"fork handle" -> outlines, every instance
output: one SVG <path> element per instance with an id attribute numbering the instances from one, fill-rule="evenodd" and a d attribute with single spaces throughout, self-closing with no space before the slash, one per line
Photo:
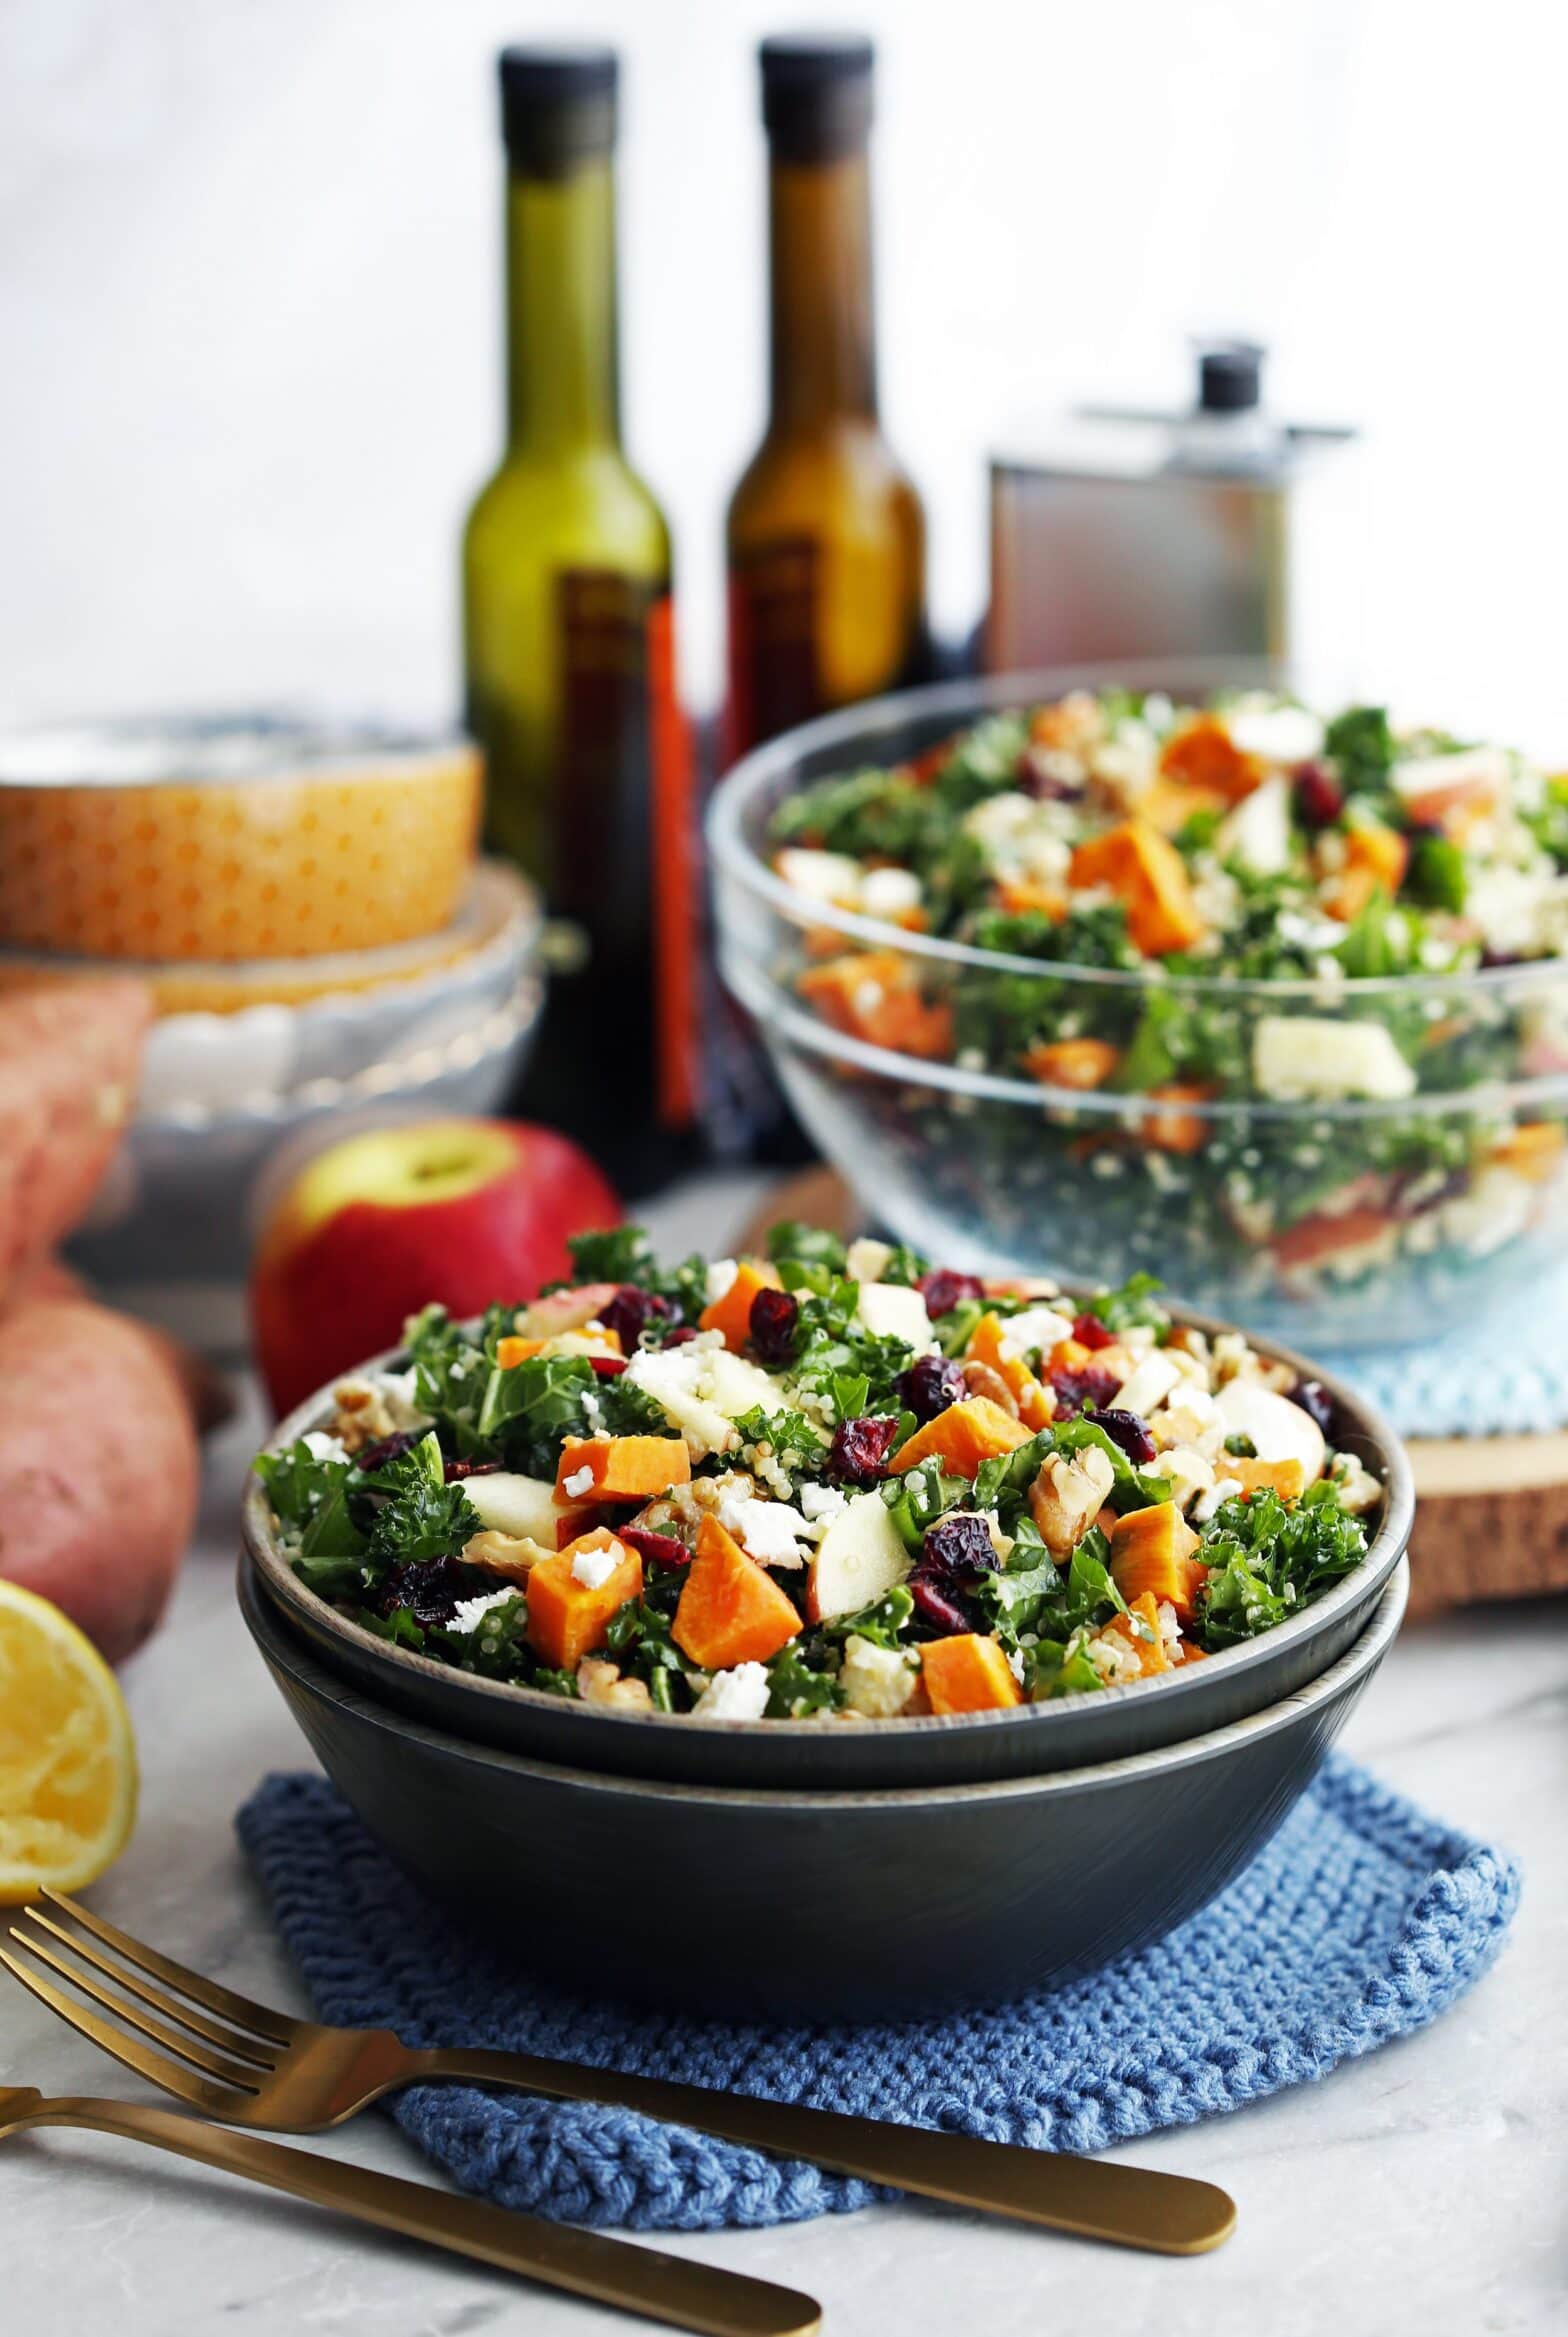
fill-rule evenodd
<path id="1" fill-rule="evenodd" d="M 516 2213 L 476 2199 L 214 2126 L 180 2113 L 105 2099 L 71 2098 L 43 2104 L 27 2123 L 85 2128 L 138 2140 L 340 2212 L 363 2222 L 415 2238 L 550 2286 L 709 2337 L 810 2337 L 822 2324 L 816 2300 L 780 2286 L 601 2234 Z"/>
<path id="2" fill-rule="evenodd" d="M 1234 2228 L 1237 2210 L 1227 2192 L 1207 2182 L 1109 2161 L 1056 2153 L 640 2075 L 485 2049 L 410 2050 L 408 2082 L 444 2080 L 517 2088 L 561 2099 L 617 2106 L 788 2158 L 802 2159 L 856 2177 L 1029 2223 L 1161 2253 L 1194 2254 L 1218 2246 Z"/>

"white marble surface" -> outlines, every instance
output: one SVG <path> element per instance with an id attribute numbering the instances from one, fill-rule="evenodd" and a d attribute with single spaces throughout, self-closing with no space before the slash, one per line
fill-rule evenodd
<path id="1" fill-rule="evenodd" d="M 1185 2262 L 1143 2258 L 911 2204 L 762 2233 L 674 2240 L 675 2248 L 811 2290 L 842 2337 L 945 2337 L 959 2323 L 992 2337 L 1098 2324 L 1184 2337 L 1304 2337 L 1314 2332 L 1540 2337 L 1568 2326 L 1568 1606 L 1559 1601 L 1410 1628 L 1350 1725 L 1348 1746 L 1435 1813 L 1518 1852 L 1527 1884 L 1512 1943 L 1491 1975 L 1429 2032 L 1241 2113 L 1133 2146 L 1128 2157 L 1222 2182 L 1239 2202 L 1239 2231 L 1218 2254 Z M 189 2337 L 223 2327 L 265 2337 L 363 2327 L 405 2337 L 526 2328 L 537 2337 L 605 2337 L 628 2321 L 377 2236 L 122 2143 L 74 2134 L 14 2141 L 0 2158 L 0 2328 L 37 2337 Z M 145 1769 L 137 1838 L 94 1903 L 173 1952 L 267 2000 L 305 2008 L 232 1837 L 232 1813 L 265 1770 L 306 1764 L 309 1756 L 247 1642 L 232 1602 L 233 1516 L 254 1420 L 225 1433 L 213 1455 L 203 1528 L 167 1628 L 126 1673 Z M 60 2092 L 146 2092 L 7 1982 L 0 1992 L 2 2079 Z M 372 2115 L 315 2148 L 415 2174 L 423 2166 L 388 2121 Z M 673 1240 L 720 1239 L 737 1196 L 731 1188 L 659 1213 Z"/>

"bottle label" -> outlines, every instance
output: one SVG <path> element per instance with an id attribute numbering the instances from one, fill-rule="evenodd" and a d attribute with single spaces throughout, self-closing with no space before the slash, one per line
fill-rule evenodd
<path id="1" fill-rule="evenodd" d="M 812 538 L 784 539 L 735 556 L 729 575 L 730 688 L 726 744 L 731 757 L 824 711 L 817 646 L 820 617 L 820 547 Z"/>
<path id="2" fill-rule="evenodd" d="M 628 1043 L 650 1048 L 656 1067 L 656 1109 L 666 1125 L 689 1125 L 698 1104 L 698 924 L 694 825 L 695 797 L 690 733 L 677 696 L 671 599 L 667 590 L 611 570 L 564 571 L 559 579 L 561 679 L 558 750 L 557 895 L 551 906 L 583 923 L 592 940 L 594 992 L 606 1002 L 617 989 Z M 585 1078 L 610 1076 L 610 1065 L 583 1064 Z"/>

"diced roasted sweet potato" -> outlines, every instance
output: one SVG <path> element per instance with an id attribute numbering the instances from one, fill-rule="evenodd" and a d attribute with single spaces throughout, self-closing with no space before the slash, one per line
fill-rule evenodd
<path id="1" fill-rule="evenodd" d="M 1564 1152 L 1565 1132 L 1560 1122 L 1537 1121 L 1521 1123 L 1493 1149 L 1490 1157 L 1493 1163 L 1533 1182 L 1545 1182 L 1555 1171 Z"/>
<path id="2" fill-rule="evenodd" d="M 555 1492 L 557 1500 L 568 1503 L 645 1502 L 690 1481 L 690 1458 L 683 1438 L 637 1435 L 594 1439 L 566 1438 L 559 1461 Z"/>
<path id="3" fill-rule="evenodd" d="M 801 1618 L 787 1594 L 743 1549 L 723 1525 L 709 1513 L 699 1527 L 694 1557 L 683 1584 L 672 1627 L 672 1636 L 684 1653 L 705 1670 L 727 1669 L 747 1661 L 766 1662 L 801 1631 Z"/>
<path id="4" fill-rule="evenodd" d="M 1030 1430 L 1046 1427 L 1054 1415 L 1054 1398 L 1030 1370 L 1022 1355 L 1012 1348 L 1000 1317 L 989 1310 L 976 1325 L 966 1348 L 967 1359 L 990 1368 L 1002 1382 L 1017 1409 L 1018 1416 Z"/>
<path id="5" fill-rule="evenodd" d="M 599 1645 L 609 1624 L 625 1603 L 640 1596 L 643 1584 L 642 1562 L 636 1551 L 619 1542 L 607 1528 L 601 1527 L 533 1565 L 527 1577 L 526 1639 L 546 1663 L 563 1670 L 572 1670 Z M 579 1555 L 601 1553 L 613 1557 L 613 1567 L 601 1583 L 579 1581 L 573 1570 Z"/>
<path id="6" fill-rule="evenodd" d="M 1193 1556 L 1180 1554 L 1173 1548 L 1125 1546 L 1118 1554 L 1114 1545 L 1110 1571 L 1117 1588 L 1130 1606 L 1147 1592 L 1157 1605 L 1169 1602 L 1185 1629 L 1195 1619 L 1199 1594 L 1208 1569 Z"/>
<path id="7" fill-rule="evenodd" d="M 580 1328 L 543 1337 L 506 1336 L 497 1342 L 496 1361 L 499 1369 L 508 1370 L 541 1354 L 597 1353 L 618 1356 L 623 1352 L 619 1335 L 612 1330 L 602 1330 L 590 1336 Z"/>
<path id="8" fill-rule="evenodd" d="M 997 884 L 998 905 L 1009 914 L 1040 914 L 1057 923 L 1065 918 L 1067 907 L 1066 899 L 1060 891 L 1035 879 L 1016 877 L 1001 877 Z"/>
<path id="9" fill-rule="evenodd" d="M 1188 1525 L 1177 1503 L 1169 1501 L 1122 1514 L 1112 1535 L 1112 1571 L 1135 1564 L 1154 1567 L 1168 1567 L 1179 1561 L 1191 1558 L 1200 1546 L 1200 1536 Z"/>
<path id="10" fill-rule="evenodd" d="M 952 1013 L 945 1004 L 928 1004 L 919 991 L 912 961 L 894 949 L 850 953 L 808 968 L 797 977 L 797 990 L 835 1027 L 870 1044 L 927 1059 L 938 1059 L 952 1052 Z"/>
<path id="11" fill-rule="evenodd" d="M 1408 867 L 1409 845 L 1404 835 L 1380 822 L 1368 822 L 1351 829 L 1345 839 L 1345 856 L 1337 877 L 1323 889 L 1323 905 L 1330 915 L 1346 923 L 1353 921 L 1380 891 L 1392 899 L 1398 892 Z"/>
<path id="12" fill-rule="evenodd" d="M 1314 1213 L 1284 1230 L 1269 1245 L 1277 1264 L 1285 1270 L 1312 1265 L 1324 1258 L 1371 1248 L 1389 1236 L 1398 1223 L 1388 1212 L 1373 1206 L 1359 1206 L 1343 1211 Z"/>
<path id="13" fill-rule="evenodd" d="M 928 1642 L 920 1650 L 922 1679 L 934 1714 L 968 1713 L 1016 1706 L 1023 1701 L 1022 1691 L 999 1643 L 988 1635 L 960 1634 Z"/>
<path id="14" fill-rule="evenodd" d="M 1225 1474 L 1240 1482 L 1244 1497 L 1261 1490 L 1272 1490 L 1284 1501 L 1298 1500 L 1305 1489 L 1306 1472 L 1299 1458 L 1269 1461 L 1234 1456 L 1223 1463 Z"/>
<path id="15" fill-rule="evenodd" d="M 1149 1097 L 1161 1107 L 1144 1115 L 1139 1123 L 1141 1141 L 1151 1149 L 1180 1154 L 1201 1152 L 1209 1137 L 1209 1122 L 1188 1107 L 1211 1101 L 1219 1091 L 1215 1087 L 1201 1083 L 1172 1082 L 1148 1090 Z"/>
<path id="16" fill-rule="evenodd" d="M 1040 1042 L 1030 1047 L 1023 1059 L 1025 1070 L 1042 1084 L 1086 1092 L 1101 1087 L 1115 1073 L 1121 1052 L 1108 1042 L 1090 1037 L 1053 1042 Z"/>
<path id="17" fill-rule="evenodd" d="M 1230 806 L 1230 799 L 1217 788 L 1193 784 L 1161 772 L 1138 799 L 1138 816 L 1165 836 L 1176 837 L 1190 819 L 1202 814 L 1222 815 Z"/>
<path id="18" fill-rule="evenodd" d="M 720 1297 L 704 1309 L 699 1319 L 701 1330 L 720 1331 L 729 1350 L 739 1353 L 747 1343 L 752 1302 L 761 1288 L 780 1288 L 780 1275 L 775 1267 L 764 1261 L 745 1259 L 739 1263 L 734 1279 Z"/>
<path id="19" fill-rule="evenodd" d="M 1165 1647 L 1158 1616 L 1158 1604 L 1152 1592 L 1145 1592 L 1129 1602 L 1129 1616 L 1117 1615 L 1106 1628 L 1106 1633 L 1124 1639 L 1138 1657 L 1142 1673 L 1145 1678 L 1172 1669 Z"/>
<path id="20" fill-rule="evenodd" d="M 1254 790 L 1261 782 L 1264 770 L 1258 759 L 1238 748 L 1221 717 L 1200 712 L 1169 736 L 1160 754 L 1160 771 L 1183 784 L 1219 795 L 1226 803 L 1235 803 Z"/>
<path id="21" fill-rule="evenodd" d="M 973 1480 L 983 1462 L 1013 1450 L 1029 1439 L 1030 1430 L 995 1402 L 983 1396 L 971 1396 L 946 1408 L 912 1434 L 891 1461 L 892 1471 L 903 1473 L 935 1454 L 946 1472 Z"/>
<path id="22" fill-rule="evenodd" d="M 1170 840 L 1144 821 L 1134 819 L 1081 843 L 1073 853 L 1069 879 L 1075 888 L 1107 886 L 1124 905 L 1131 939 L 1146 957 L 1190 949 L 1205 931 L 1182 857 Z"/>

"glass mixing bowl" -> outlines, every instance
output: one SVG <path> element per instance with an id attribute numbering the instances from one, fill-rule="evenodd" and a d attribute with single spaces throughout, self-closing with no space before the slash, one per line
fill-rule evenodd
<path id="1" fill-rule="evenodd" d="M 1148 1271 L 1185 1299 L 1310 1349 L 1417 1342 L 1530 1293 L 1568 1259 L 1568 960 L 1550 959 L 1442 975 L 1257 981 L 1072 965 L 991 952 L 913 932 L 807 897 L 772 873 L 769 822 L 784 799 L 821 776 L 905 761 L 988 713 L 1053 699 L 1078 686 L 1121 686 L 1199 700 L 1218 686 L 1280 686 L 1279 669 L 1231 664 L 1103 668 L 964 681 L 877 702 L 809 725 L 752 753 L 719 784 L 709 814 L 721 973 L 758 1028 L 799 1117 L 873 1218 L 946 1264 L 1111 1283 Z M 1020 1029 L 1048 1048 L 1088 1027 L 1111 1034 L 1137 1082 L 1085 1091 L 1018 1068 Z M 1202 1017 L 1207 1052 L 1228 1066 L 1220 1094 L 1194 1093 L 1161 1076 L 1162 1039 L 1182 1017 Z M 1291 1065 L 1324 1044 L 1366 1063 L 1369 1094 L 1334 1102 L 1290 1094 Z M 844 980 L 895 1001 L 886 1046 L 849 1033 L 832 1019 Z"/>

